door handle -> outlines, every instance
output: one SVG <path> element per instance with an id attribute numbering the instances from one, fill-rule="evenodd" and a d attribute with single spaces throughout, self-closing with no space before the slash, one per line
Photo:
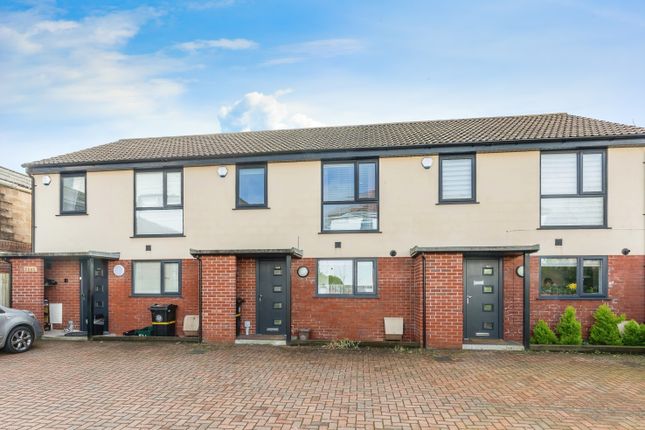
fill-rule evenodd
<path id="1" fill-rule="evenodd" d="M 263 295 L 261 294 L 259 294 L 259 301 L 262 301 Z"/>
<path id="2" fill-rule="evenodd" d="M 466 298 L 467 304 L 471 303 L 470 302 L 470 300 L 472 297 L 471 295 L 467 295 Z"/>

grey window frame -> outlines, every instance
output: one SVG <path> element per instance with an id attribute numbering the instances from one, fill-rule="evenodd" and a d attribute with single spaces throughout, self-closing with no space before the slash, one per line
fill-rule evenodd
<path id="1" fill-rule="evenodd" d="M 133 188 L 134 192 L 133 197 L 133 237 L 137 238 L 156 237 L 183 237 L 185 229 L 184 222 L 184 175 L 183 168 L 169 168 L 167 169 L 138 169 L 134 170 L 133 181 Z M 178 209 L 182 209 L 182 229 L 181 233 L 161 234 L 137 234 L 137 227 L 136 216 L 138 211 L 155 210 L 176 210 Z M 163 188 L 163 205 L 159 207 L 145 207 L 141 208 L 137 207 L 137 200 L 136 177 L 137 173 L 153 173 L 155 172 L 163 172 L 163 178 L 162 182 Z M 180 173 L 180 179 L 181 199 L 180 204 L 167 204 L 167 173 Z"/>
<path id="2" fill-rule="evenodd" d="M 575 300 L 598 299 L 608 299 L 608 257 L 596 255 L 552 255 L 554 256 L 539 255 L 538 298 L 546 300 Z M 543 295 L 541 290 L 543 280 L 542 273 L 542 259 L 577 259 L 576 266 L 576 295 Z M 584 260 L 600 260 L 602 272 L 600 278 L 600 293 L 582 293 L 583 267 Z"/>
<path id="3" fill-rule="evenodd" d="M 359 159 L 348 159 L 325 161 L 321 161 L 321 199 L 320 222 L 320 234 L 326 234 L 364 233 L 380 233 L 380 185 L 379 158 L 361 158 Z M 376 204 L 377 211 L 376 212 L 376 228 L 368 230 L 324 230 L 324 209 L 325 205 L 342 204 L 359 204 L 361 203 Z M 354 199 L 343 201 L 325 201 L 324 196 L 324 169 L 326 165 L 332 165 L 335 164 L 354 164 Z M 359 164 L 375 163 L 375 198 L 359 198 Z"/>
<path id="4" fill-rule="evenodd" d="M 335 257 L 333 258 L 320 258 L 316 260 L 316 275 L 315 273 L 316 285 L 315 296 L 322 298 L 378 298 L 378 258 L 349 258 Z M 318 282 L 319 270 L 319 265 L 321 261 L 352 261 L 353 279 L 352 294 L 319 294 L 319 286 Z M 357 262 L 371 262 L 373 265 L 373 276 L 374 292 L 370 293 L 357 293 Z"/>
<path id="5" fill-rule="evenodd" d="M 607 191 L 608 187 L 607 166 L 607 152 L 606 148 L 590 148 L 592 149 L 543 151 L 540 152 L 539 176 L 540 195 L 539 202 L 539 214 L 540 229 L 604 229 L 608 228 Z M 557 198 L 598 198 L 603 197 L 603 223 L 598 225 L 566 225 L 562 226 L 552 225 L 542 225 L 542 199 Z M 545 154 L 576 154 L 576 164 L 577 190 L 576 194 L 542 194 L 542 156 Z M 583 178 L 582 159 L 585 154 L 602 154 L 602 192 L 583 192 Z"/>
<path id="6" fill-rule="evenodd" d="M 267 163 L 246 163 L 242 164 L 236 164 L 236 196 L 235 209 L 268 209 L 268 167 Z M 239 194 L 240 188 L 240 170 L 248 168 L 264 168 L 264 204 L 245 204 L 241 203 Z"/>
<path id="7" fill-rule="evenodd" d="M 131 277 L 131 296 L 134 297 L 182 297 L 183 285 L 182 260 L 172 259 L 165 259 L 163 260 L 132 260 Z M 136 271 L 136 263 L 160 263 L 160 292 L 152 294 L 141 293 L 137 293 L 135 289 Z M 178 292 L 165 293 L 165 265 L 170 263 L 171 264 L 178 264 Z"/>
<path id="8" fill-rule="evenodd" d="M 67 172 L 60 174 L 60 181 L 59 204 L 59 215 L 87 215 L 87 198 L 88 194 L 87 189 L 87 172 Z M 64 178 L 69 178 L 71 177 L 82 177 L 83 179 L 85 195 L 85 203 L 84 210 L 80 211 L 65 211 L 63 208 L 63 196 L 64 192 L 63 181 Z"/>
<path id="9" fill-rule="evenodd" d="M 439 178 L 438 182 L 439 186 L 439 200 L 438 204 L 468 204 L 477 203 L 476 194 L 477 185 L 476 180 L 476 153 L 471 153 L 469 154 L 454 154 L 440 155 L 439 160 Z M 450 160 L 452 159 L 470 159 L 472 168 L 471 171 L 471 198 L 467 199 L 445 199 L 443 196 L 443 160 Z"/>

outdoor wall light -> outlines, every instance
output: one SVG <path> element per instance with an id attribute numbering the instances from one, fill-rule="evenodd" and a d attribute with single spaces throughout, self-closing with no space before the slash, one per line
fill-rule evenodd
<path id="1" fill-rule="evenodd" d="M 428 157 L 426 157 L 421 160 L 421 164 L 424 169 L 430 169 L 431 165 L 432 167 L 433 162 L 432 158 Z"/>
<path id="2" fill-rule="evenodd" d="M 517 276 L 521 277 L 522 279 L 524 276 L 524 266 L 522 265 L 518 266 L 517 265 L 516 272 Z"/>
<path id="3" fill-rule="evenodd" d="M 297 269 L 297 273 L 299 277 L 304 278 L 309 275 L 309 269 L 305 266 L 301 266 Z"/>
<path id="4" fill-rule="evenodd" d="M 124 275 L 125 271 L 124 265 L 118 264 L 114 266 L 113 271 L 113 272 L 115 276 L 120 277 Z"/>
<path id="5" fill-rule="evenodd" d="M 42 181 L 43 185 L 47 186 L 51 184 L 51 180 L 52 181 L 50 176 L 44 176 L 42 179 Z"/>
<path id="6" fill-rule="evenodd" d="M 621 251 L 621 253 L 625 256 L 627 256 L 631 251 L 631 250 L 627 248 L 623 248 Z"/>
<path id="7" fill-rule="evenodd" d="M 227 167 L 223 166 L 220 166 L 217 171 L 219 176 L 223 178 L 227 176 L 228 171 Z"/>

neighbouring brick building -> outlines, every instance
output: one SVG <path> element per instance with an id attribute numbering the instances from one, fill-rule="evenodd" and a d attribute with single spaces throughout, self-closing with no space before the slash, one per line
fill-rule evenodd
<path id="1" fill-rule="evenodd" d="M 0 166 L 0 252 L 27 252 L 31 250 L 31 180 L 28 176 Z M 9 281 L 10 265 L 6 262 L 0 260 L 0 305 L 8 306 L 10 302 Z"/>
<path id="2" fill-rule="evenodd" d="M 645 128 L 563 114 L 536 115 L 122 140 L 101 146 L 26 164 L 35 181 L 35 251 L 3 255 L 12 264 L 14 304 L 42 316 L 42 301 L 62 303 L 63 319 L 90 331 L 120 334 L 150 324 L 149 305 L 168 302 L 177 305 L 178 335 L 182 335 L 185 315 L 201 315 L 201 337 L 208 342 L 232 342 L 249 337 L 290 341 L 308 329 L 311 338 L 380 341 L 396 333 L 396 324 L 403 320 L 402 340 L 436 348 L 460 348 L 482 343 L 527 343 L 531 328 L 539 318 L 553 325 L 568 304 L 576 307 L 586 335 L 595 309 L 603 302 L 641 323 L 645 318 L 645 226 L 642 210 L 645 205 Z M 236 335 L 236 301 L 241 298 L 241 335 Z"/>

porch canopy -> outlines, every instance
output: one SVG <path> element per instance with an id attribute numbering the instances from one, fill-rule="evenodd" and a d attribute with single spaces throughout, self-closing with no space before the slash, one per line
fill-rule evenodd
<path id="1" fill-rule="evenodd" d="M 525 349 L 529 349 L 530 328 L 530 254 L 539 251 L 540 248 L 538 244 L 532 245 L 484 246 L 459 246 L 429 247 L 415 246 L 410 249 L 410 255 L 414 257 L 428 253 L 460 253 L 467 257 L 493 257 L 516 256 L 523 256 L 523 342 Z M 425 333 L 424 335 L 424 348 L 425 346 Z"/>
<path id="2" fill-rule="evenodd" d="M 210 255 L 211 256 L 221 256 L 230 255 L 252 257 L 288 256 L 296 258 L 303 258 L 303 251 L 294 247 L 289 248 L 263 249 L 222 249 L 204 250 L 190 249 L 190 254 L 195 257 Z"/>
<path id="3" fill-rule="evenodd" d="M 87 251 L 81 252 L 0 252 L 0 259 L 35 259 L 39 258 L 46 259 L 82 259 L 93 258 L 109 260 L 117 260 L 121 257 L 119 252 Z"/>

